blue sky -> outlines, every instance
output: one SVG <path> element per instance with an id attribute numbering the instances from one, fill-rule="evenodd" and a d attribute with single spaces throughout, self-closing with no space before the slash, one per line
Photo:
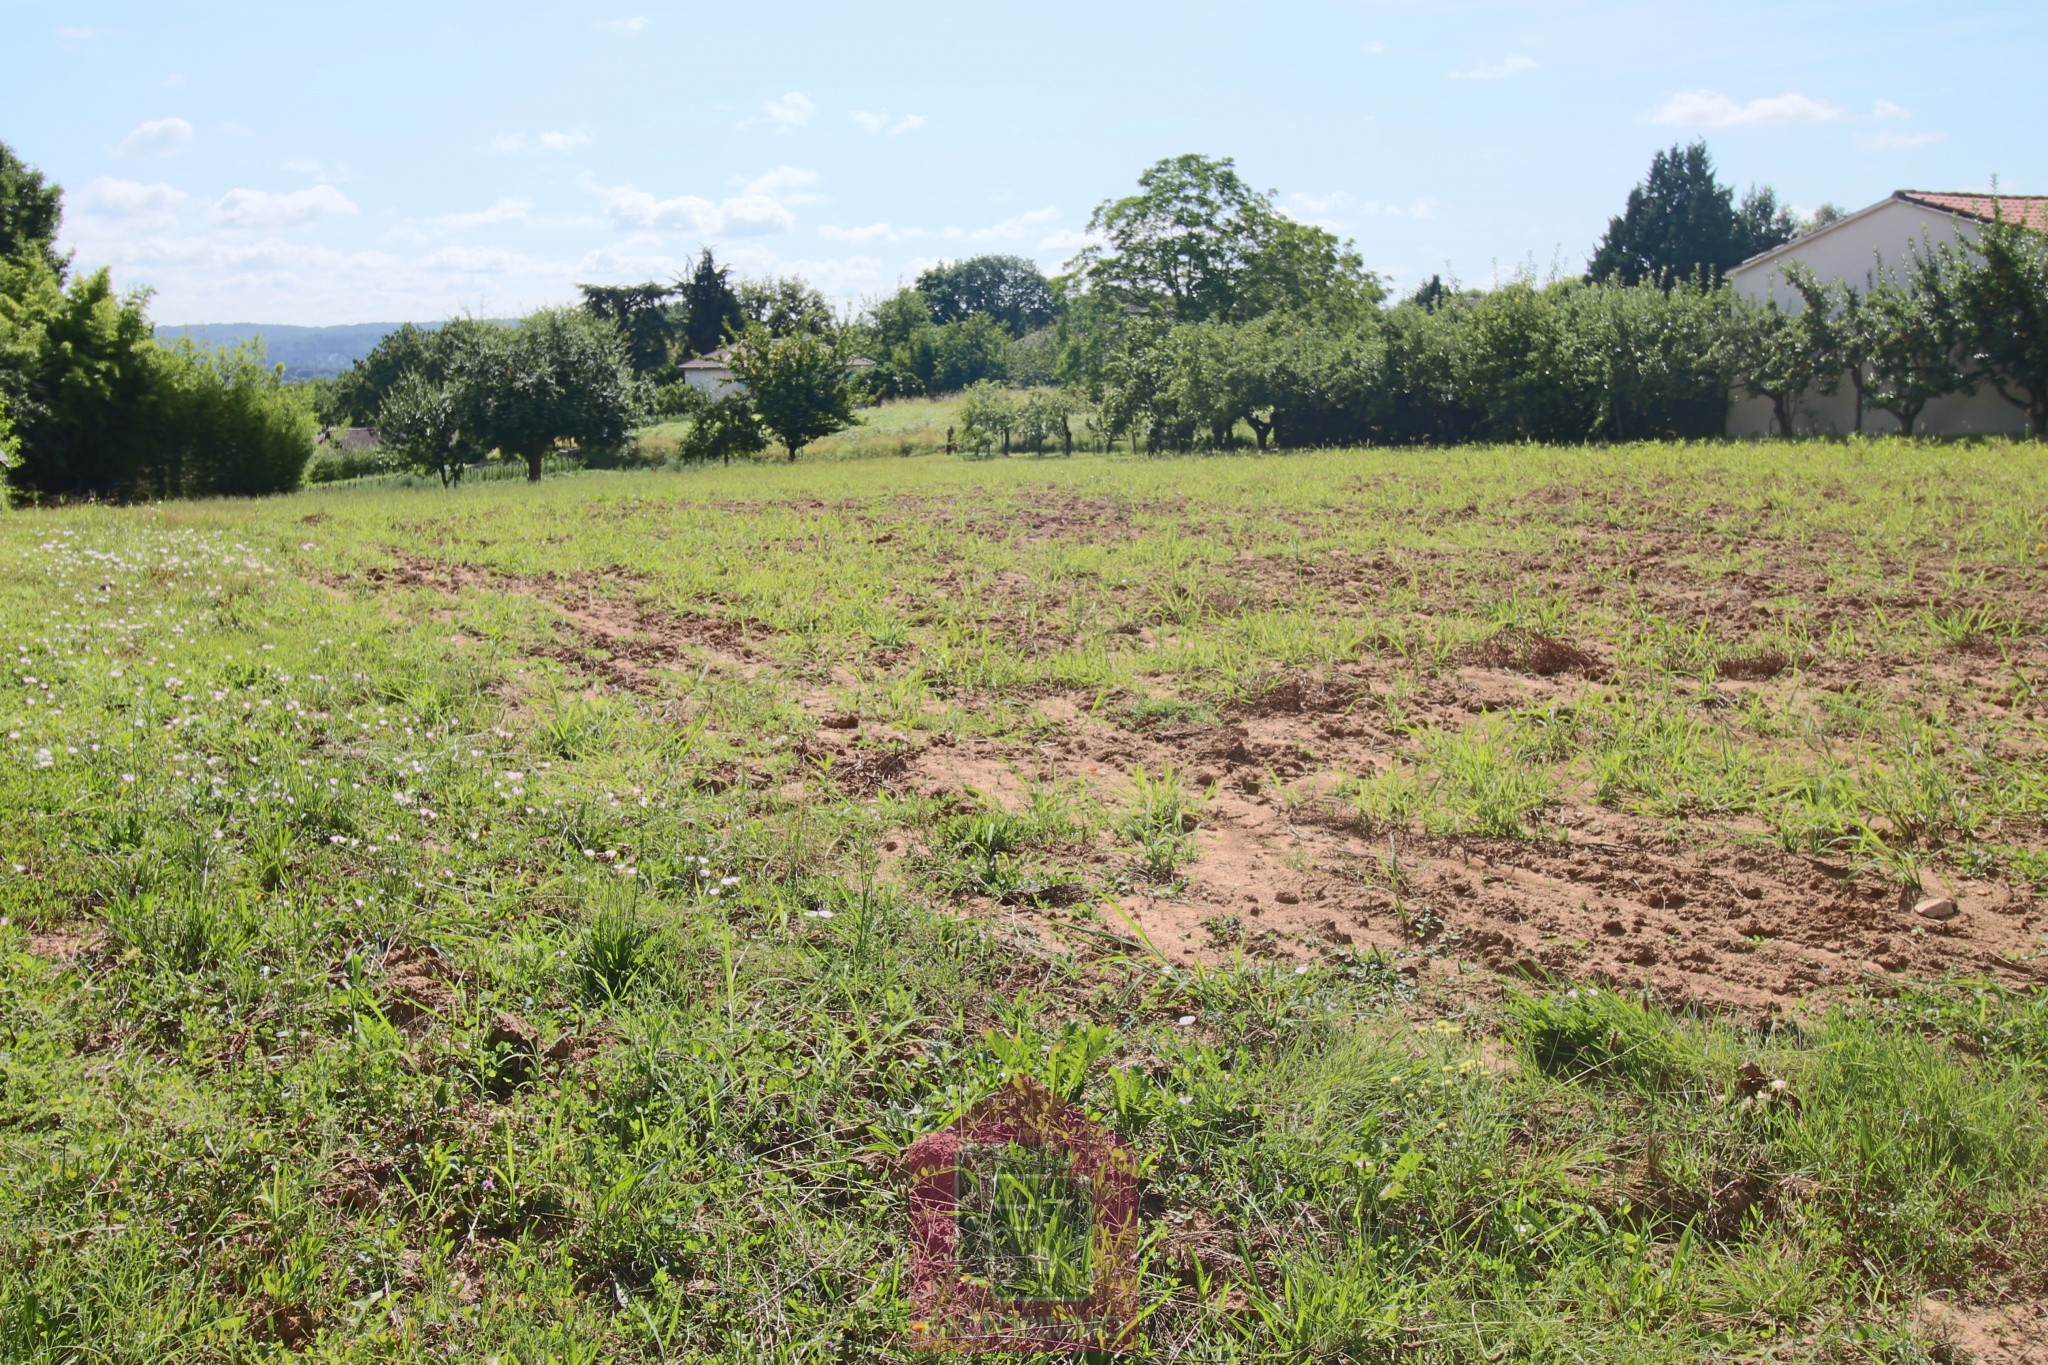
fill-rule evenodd
<path id="1" fill-rule="evenodd" d="M 120 287 L 152 286 L 158 321 L 326 323 L 509 313 L 570 296 L 576 281 L 620 282 L 674 274 L 707 242 L 744 273 L 796 272 L 847 301 L 884 292 L 933 260 L 1000 249 L 1058 266 L 1080 243 L 1089 211 L 1158 157 L 1189 151 L 1228 156 L 1294 215 L 1339 229 L 1401 289 L 1438 270 L 1481 285 L 1525 267 L 1577 269 L 1657 148 L 1705 134 L 1728 181 L 1772 183 L 1792 204 L 1861 206 L 1899 187 L 2047 192 L 2048 87 L 2034 71 L 2048 42 L 2048 5 L 2007 3 L 1154 3 L 655 4 L 415 3 L 231 4 L 0 0 L 0 138 L 67 187 L 66 242 L 83 266 L 112 265 Z"/>

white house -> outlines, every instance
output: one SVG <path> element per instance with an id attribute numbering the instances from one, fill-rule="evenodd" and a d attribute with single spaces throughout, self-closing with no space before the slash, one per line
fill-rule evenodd
<path id="1" fill-rule="evenodd" d="M 739 385 L 732 375 L 729 362 L 730 346 L 722 346 L 711 352 L 684 362 L 679 366 L 685 382 L 692 388 L 716 398 Z M 845 367 L 849 373 L 856 373 L 872 367 L 876 362 L 864 356 L 855 356 L 847 361 Z"/>
<path id="2" fill-rule="evenodd" d="M 1793 311 L 1801 305 L 1800 296 L 1784 281 L 1784 267 L 1793 260 L 1807 265 L 1822 281 L 1846 281 L 1858 289 L 1866 287 L 1880 268 L 1897 273 L 1910 264 L 1912 250 L 1974 241 L 1995 214 L 2038 230 L 2048 230 L 2048 196 L 2018 196 L 1900 190 L 1888 198 L 1733 267 L 1726 276 L 1737 296 L 1760 301 L 1773 297 Z M 1930 435 L 2012 434 L 2025 431 L 2025 413 L 1985 385 L 1975 395 L 1959 394 L 1930 402 L 1919 418 L 1915 431 Z M 1799 404 L 1793 421 L 1802 432 L 1845 434 L 1858 428 L 1853 387 L 1845 379 L 1833 395 L 1809 393 Z M 1731 404 L 1726 431 L 1732 436 L 1772 435 L 1774 423 L 1770 400 L 1737 397 Z M 1897 432 L 1899 424 L 1888 414 L 1865 407 L 1860 428 L 1865 433 Z"/>

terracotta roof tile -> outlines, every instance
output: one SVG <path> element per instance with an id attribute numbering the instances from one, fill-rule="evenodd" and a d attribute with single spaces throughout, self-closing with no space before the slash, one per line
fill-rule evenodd
<path id="1" fill-rule="evenodd" d="M 1893 197 L 1930 208 L 1982 221 L 1989 221 L 1998 216 L 2036 230 L 2048 231 L 2048 196 L 2030 195 L 2007 195 L 1901 190 Z"/>

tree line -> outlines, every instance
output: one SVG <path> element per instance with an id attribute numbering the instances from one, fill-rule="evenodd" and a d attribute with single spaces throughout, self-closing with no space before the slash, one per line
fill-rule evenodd
<path id="1" fill-rule="evenodd" d="M 1348 242 L 1286 218 L 1226 160 L 1178 157 L 1151 167 L 1134 195 L 1100 206 L 1089 224 L 1099 238 L 1059 283 L 1057 375 L 1093 399 L 1099 428 L 1165 450 L 1228 446 L 1247 430 L 1256 446 L 1504 441 L 1579 442 L 1721 435 L 1731 394 L 1769 399 L 1781 433 L 1791 434 L 1800 400 L 1853 384 L 1861 407 L 1892 413 L 1909 434 L 1928 403 L 1947 394 L 1991 389 L 2022 410 L 2036 436 L 2048 429 L 2048 238 L 2013 223 L 1989 223 L 1973 249 L 1929 241 L 1898 263 L 1875 262 L 1865 283 L 1820 282 L 1808 271 L 1788 266 L 1785 298 L 1739 299 L 1722 278 L 1731 266 L 1840 217 L 1832 206 L 1799 223 L 1767 187 L 1737 197 L 1718 181 L 1704 144 L 1661 151 L 1579 277 L 1540 283 L 1525 276 L 1483 292 L 1432 279 L 1391 306 Z"/>
<path id="2" fill-rule="evenodd" d="M 1826 282 L 1789 265 L 1783 297 L 1743 301 L 1723 281 L 1731 266 L 1840 217 L 1831 205 L 1801 222 L 1764 186 L 1735 195 L 1697 142 L 1660 151 L 1578 276 L 1540 283 L 1526 274 L 1484 291 L 1435 278 L 1396 301 L 1349 240 L 1286 215 L 1227 160 L 1188 154 L 1159 161 L 1089 218 L 1092 242 L 1051 279 L 1021 256 L 987 255 L 936 264 L 899 289 L 843 316 L 801 278 L 734 279 L 707 247 L 687 274 L 668 282 L 579 286 L 579 299 L 506 325 L 475 319 L 396 330 L 336 381 L 286 387 L 257 351 L 154 342 L 144 292 L 117 295 L 106 270 L 78 276 L 55 248 L 62 192 L 0 144 L 0 457 L 8 486 L 31 496 L 128 498 L 279 491 L 299 485 L 319 423 L 374 427 L 397 458 L 450 484 L 491 454 L 523 462 L 531 479 L 559 452 L 597 462 L 651 418 L 680 418 L 684 459 L 732 459 L 780 445 L 789 457 L 854 421 L 859 403 L 964 391 L 959 448 L 972 455 L 1073 448 L 1077 432 L 1156 450 L 1489 440 L 1575 442 L 1720 435 L 1731 395 L 1766 399 L 1787 435 L 1806 396 L 1853 389 L 1858 407 L 1891 413 L 1910 434 L 1929 404 L 1950 393 L 1993 391 L 2023 411 L 2034 435 L 2048 431 L 2048 239 L 2012 223 L 1989 223 L 1972 249 L 1932 242 L 1854 282 Z M 737 383 L 709 393 L 687 383 L 688 363 L 716 355 Z"/>
<path id="3" fill-rule="evenodd" d="M 107 269 L 78 274 L 54 246 L 62 220 L 62 191 L 0 142 L 0 501 L 8 496 L 128 499 L 274 492 L 297 487 L 313 451 L 314 416 L 283 384 L 256 347 L 210 348 L 189 343 L 158 345 L 147 317 L 148 291 L 117 294 Z"/>

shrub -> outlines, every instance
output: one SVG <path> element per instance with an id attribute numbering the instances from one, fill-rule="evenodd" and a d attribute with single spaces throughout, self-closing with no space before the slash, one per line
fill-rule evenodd
<path id="1" fill-rule="evenodd" d="M 313 453 L 314 419 L 284 391 L 278 371 L 264 364 L 260 345 L 206 350 L 185 339 L 172 348 L 150 351 L 150 390 L 144 417 L 149 455 L 136 483 L 159 496 L 251 495 L 290 491 L 300 486 Z"/>

